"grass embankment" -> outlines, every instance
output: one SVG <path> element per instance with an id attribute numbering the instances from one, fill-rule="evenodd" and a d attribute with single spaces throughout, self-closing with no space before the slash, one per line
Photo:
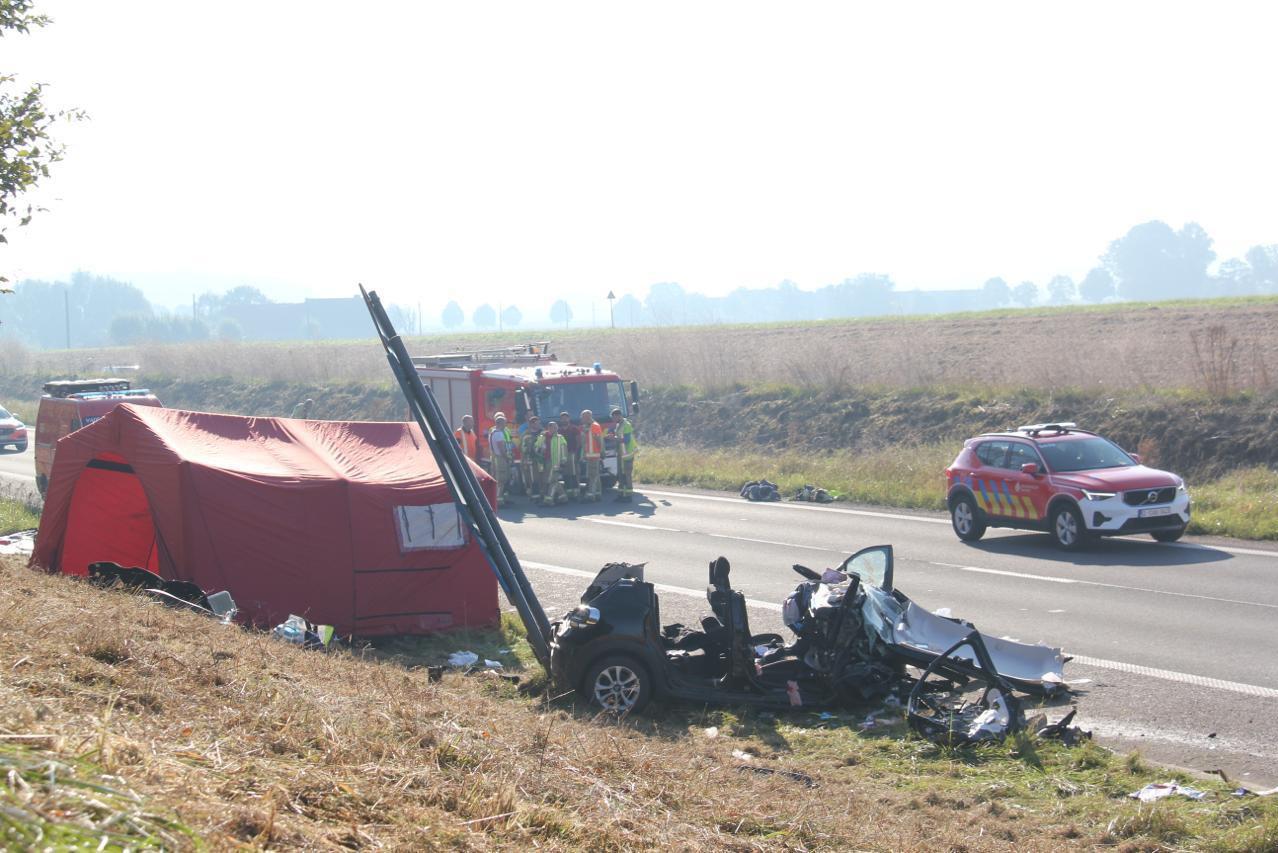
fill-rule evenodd
<path id="1" fill-rule="evenodd" d="M 924 445 L 902 446 L 870 451 L 835 451 L 827 454 L 793 451 L 778 452 L 710 450 L 644 446 L 636 465 L 636 478 L 644 482 L 736 491 L 747 481 L 764 478 L 776 483 L 787 498 L 806 483 L 823 487 L 845 502 L 945 511 L 944 469 L 952 462 L 957 449 L 953 442 Z M 1194 515 L 1188 532 L 1260 540 L 1278 540 L 1278 471 L 1260 467 L 1237 470 L 1201 484 L 1190 481 Z"/>
<path id="2" fill-rule="evenodd" d="M 325 655 L 288 646 L 261 634 L 224 626 L 121 592 L 102 592 L 73 579 L 32 573 L 8 559 L 0 570 L 0 768 L 17 770 L 0 789 L 1 846 L 59 846 L 83 839 L 118 847 L 425 848 L 731 849 L 1054 850 L 1129 843 L 1132 849 L 1271 850 L 1278 842 L 1278 798 L 1232 799 L 1224 782 L 1196 782 L 1213 794 L 1209 801 L 1168 800 L 1143 806 L 1125 797 L 1148 782 L 1177 777 L 1089 745 L 1073 749 L 1021 740 L 954 752 L 906 736 L 897 710 L 879 715 L 890 724 L 861 731 L 866 709 L 824 720 L 812 713 L 733 713 L 670 706 L 622 723 L 601 720 L 567 702 L 520 693 L 500 677 L 448 674 L 434 683 L 419 666 L 427 656 L 485 641 L 476 650 L 519 648 L 507 625 L 504 633 Z M 813 777 L 812 790 L 790 778 L 742 768 L 795 769 Z"/>

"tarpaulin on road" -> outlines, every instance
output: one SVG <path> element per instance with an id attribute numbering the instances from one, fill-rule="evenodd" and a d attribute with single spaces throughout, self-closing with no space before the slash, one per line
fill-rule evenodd
<path id="1" fill-rule="evenodd" d="M 32 565 L 76 575 L 86 575 L 89 563 L 107 561 L 147 568 L 167 579 L 192 581 L 204 589 L 230 590 L 243 617 L 268 627 L 295 613 L 346 634 L 422 633 L 449 627 L 493 624 L 498 617 L 497 586 L 478 544 L 458 521 L 457 508 L 416 423 L 339 422 L 247 417 L 123 405 L 59 441 Z M 495 503 L 495 483 L 482 469 L 474 469 L 489 502 Z"/>

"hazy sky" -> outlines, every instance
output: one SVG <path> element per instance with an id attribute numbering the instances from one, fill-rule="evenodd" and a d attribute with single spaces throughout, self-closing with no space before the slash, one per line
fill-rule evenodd
<path id="1" fill-rule="evenodd" d="M 48 101 L 87 110 L 92 120 L 61 131 L 70 150 L 40 199 L 51 209 L 26 229 L 12 228 L 0 261 L 12 277 L 63 277 L 78 268 L 135 281 L 163 305 L 189 301 L 192 290 L 254 283 L 278 298 L 350 294 L 361 280 L 393 300 L 545 302 L 562 295 L 644 294 L 651 283 L 670 280 L 711 295 L 790 279 L 810 289 L 862 272 L 889 272 L 901 287 L 973 286 L 993 275 L 1044 282 L 1057 272 L 1081 277 L 1110 240 L 1146 219 L 1197 220 L 1214 236 L 1222 259 L 1278 239 L 1276 3 L 776 3 L 284 2 L 41 0 L 52 27 L 0 41 L 0 70 L 49 83 Z"/>

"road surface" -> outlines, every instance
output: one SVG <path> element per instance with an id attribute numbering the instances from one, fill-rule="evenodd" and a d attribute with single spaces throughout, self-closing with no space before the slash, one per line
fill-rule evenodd
<path id="1" fill-rule="evenodd" d="M 20 454 L 10 449 L 0 449 L 0 496 L 9 497 L 17 497 L 33 500 L 39 497 L 35 486 L 34 463 L 34 446 L 29 444 L 28 449 Z"/>
<path id="2" fill-rule="evenodd" d="M 603 504 L 542 510 L 518 504 L 501 512 L 506 531 L 549 613 L 556 617 L 574 605 L 588 578 L 607 561 L 647 562 L 646 579 L 672 588 L 661 592 L 662 621 L 695 624 L 706 612 L 707 563 L 721 553 L 732 562 L 732 584 L 749 598 L 752 630 L 782 632 L 778 607 L 800 579 L 789 568 L 795 561 L 817 569 L 836 565 L 855 550 L 880 543 L 895 546 L 895 585 L 929 610 L 945 607 L 990 634 L 1060 646 L 1075 659 L 1066 665 L 1066 679 L 1078 679 L 1079 723 L 1117 750 L 1139 749 L 1151 759 L 1198 770 L 1222 769 L 1243 785 L 1278 785 L 1278 548 L 1229 540 L 1191 540 L 1166 546 L 1141 537 L 1104 540 L 1080 555 L 1059 552 L 1044 534 L 992 530 L 974 545 L 957 541 L 944 514 L 881 509 L 752 503 L 721 493 L 682 491 L 655 487 L 642 488 L 636 504 Z"/>
<path id="3" fill-rule="evenodd" d="M 575 604 L 589 577 L 608 561 L 647 562 L 647 579 L 661 584 L 662 621 L 695 625 L 708 610 L 704 595 L 708 561 L 721 554 L 732 562 L 732 584 L 748 597 L 753 630 L 787 633 L 780 623 L 779 605 L 799 581 L 789 567 L 796 561 L 817 569 L 839 564 L 846 555 L 868 545 L 893 544 L 897 587 L 928 609 L 946 608 L 990 634 L 1060 646 L 1075 659 L 1066 666 L 1067 679 L 1078 679 L 1079 723 L 1117 750 L 1139 749 L 1151 759 L 1198 770 L 1224 769 L 1232 780 L 1255 787 L 1278 784 L 1278 548 L 1233 540 L 1195 539 L 1164 546 L 1142 537 L 1104 540 L 1083 554 L 1063 554 L 1042 534 L 991 530 L 979 544 L 958 542 L 944 515 L 884 509 L 750 503 L 728 494 L 647 487 L 629 505 L 612 503 L 533 510 L 520 502 L 501 511 L 504 526 L 547 611 L 555 618 Z M 34 494 L 32 454 L 0 454 L 0 478 L 7 488 Z"/>

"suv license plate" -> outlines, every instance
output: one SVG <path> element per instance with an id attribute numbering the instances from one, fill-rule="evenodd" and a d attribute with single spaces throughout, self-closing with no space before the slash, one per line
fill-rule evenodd
<path id="1" fill-rule="evenodd" d="M 1139 517 L 1144 518 L 1171 515 L 1173 511 L 1171 507 L 1159 507 L 1139 510 Z"/>

